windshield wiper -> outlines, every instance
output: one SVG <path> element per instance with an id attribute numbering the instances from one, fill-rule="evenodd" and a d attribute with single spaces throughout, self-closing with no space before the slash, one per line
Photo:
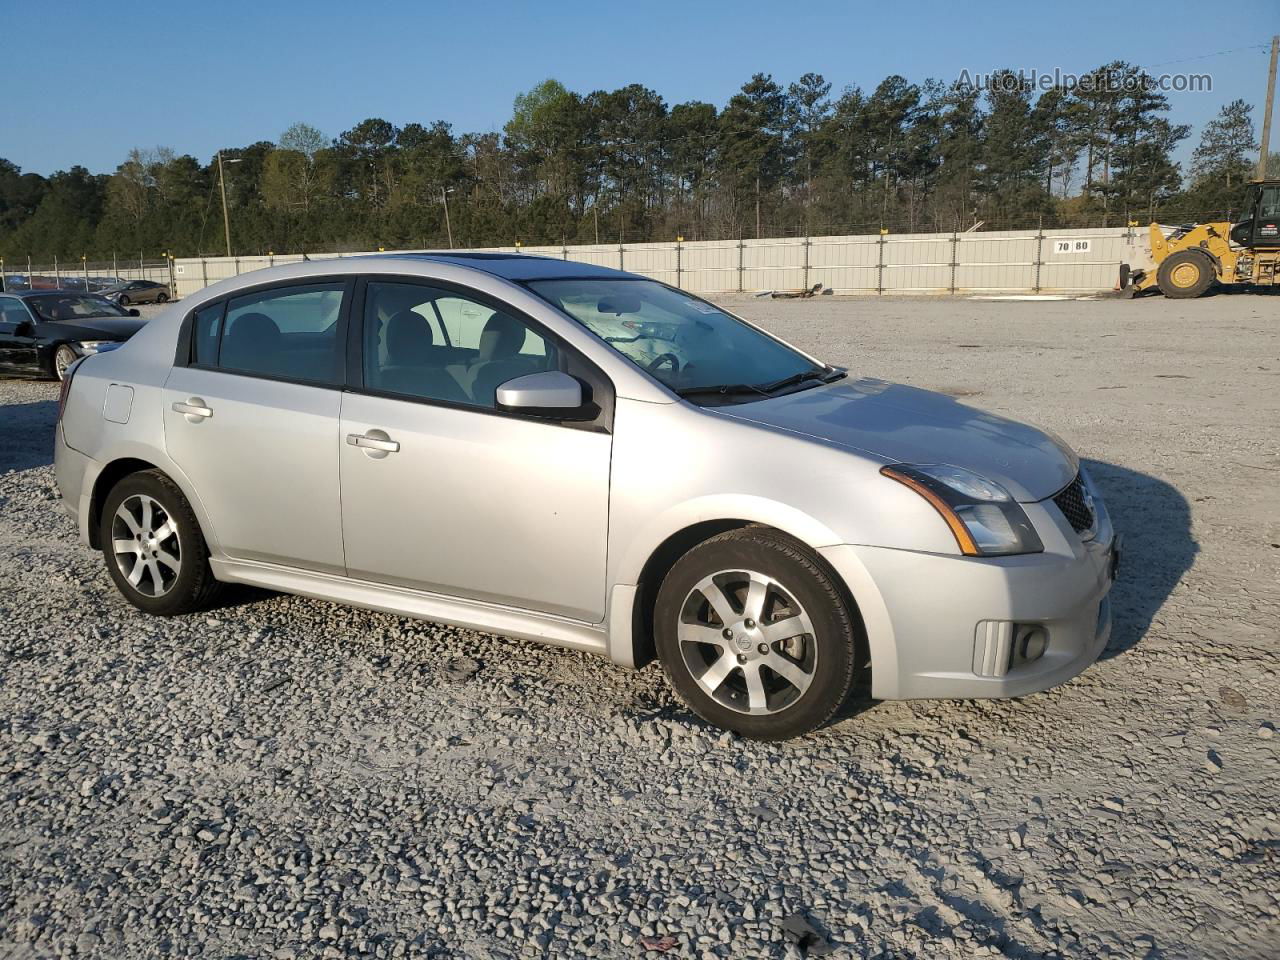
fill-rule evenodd
<path id="1" fill-rule="evenodd" d="M 778 390 L 812 380 L 821 380 L 826 382 L 844 375 L 838 369 L 830 367 L 811 369 L 765 384 L 758 385 L 758 389 L 767 394 L 772 394 Z"/>
<path id="2" fill-rule="evenodd" d="M 757 394 L 763 396 L 769 396 L 768 392 L 760 386 L 744 383 L 733 384 L 711 385 L 680 388 L 674 391 L 678 396 L 683 397 L 718 395 L 726 396 L 748 394 Z"/>

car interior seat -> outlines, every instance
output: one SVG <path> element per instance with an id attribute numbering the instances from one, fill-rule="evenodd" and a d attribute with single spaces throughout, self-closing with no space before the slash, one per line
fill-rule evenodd
<path id="1" fill-rule="evenodd" d="M 382 328 L 382 343 L 386 358 L 386 363 L 375 367 L 376 382 L 371 385 L 388 391 L 410 395 L 465 402 L 468 398 L 455 378 L 447 374 L 444 369 L 448 351 L 436 345 L 431 325 L 425 317 L 411 310 L 403 310 L 390 317 Z"/>
<path id="2" fill-rule="evenodd" d="M 251 312 L 240 315 L 232 319 L 223 336 L 220 357 L 220 365 L 233 369 L 268 372 L 276 367 L 275 360 L 281 346 L 281 332 L 276 322 L 264 313 Z"/>
<path id="3" fill-rule="evenodd" d="M 470 364 L 451 367 L 451 372 L 474 402 L 486 405 L 494 405 L 497 387 L 508 380 L 544 369 L 544 363 L 539 357 L 520 354 L 527 335 L 527 329 L 519 322 L 503 313 L 495 312 L 487 320 L 480 335 L 477 356 Z"/>

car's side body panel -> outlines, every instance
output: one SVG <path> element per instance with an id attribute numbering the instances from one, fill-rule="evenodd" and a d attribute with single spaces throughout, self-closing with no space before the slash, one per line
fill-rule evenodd
<path id="1" fill-rule="evenodd" d="M 611 437 L 608 432 L 574 429 L 557 423 L 350 392 L 343 399 L 340 464 L 347 567 L 351 576 L 478 600 L 510 604 L 596 623 L 603 619 Z M 395 453 L 363 448 L 344 441 L 376 430 L 400 445 Z"/>
<path id="2" fill-rule="evenodd" d="M 227 557 L 295 564 L 300 567 L 341 574 L 344 570 L 338 466 L 338 422 L 343 394 L 336 389 L 243 376 L 192 367 L 174 367 L 162 394 L 165 449 L 201 492 L 209 520 Z M 186 415 L 174 405 L 202 405 L 213 414 L 209 417 Z"/>
<path id="3" fill-rule="evenodd" d="M 221 581 L 243 583 L 405 616 L 416 617 L 473 629 L 477 629 L 602 655 L 608 655 L 606 631 L 599 625 L 510 606 L 437 594 L 427 591 L 260 562 L 223 559 L 210 560 L 215 576 Z"/>

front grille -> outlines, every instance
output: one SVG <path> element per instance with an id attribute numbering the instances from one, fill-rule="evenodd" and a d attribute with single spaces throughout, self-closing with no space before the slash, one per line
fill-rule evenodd
<path id="1" fill-rule="evenodd" d="M 1077 474 L 1073 481 L 1065 488 L 1052 498 L 1075 531 L 1082 534 L 1094 528 L 1095 516 L 1081 476 Z"/>

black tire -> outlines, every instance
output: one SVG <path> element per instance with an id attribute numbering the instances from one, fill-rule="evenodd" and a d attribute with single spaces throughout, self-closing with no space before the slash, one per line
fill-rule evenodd
<path id="1" fill-rule="evenodd" d="M 118 305 L 122 307 L 126 307 L 130 305 L 131 301 L 127 295 L 121 294 L 117 300 Z"/>
<path id="2" fill-rule="evenodd" d="M 127 475 L 116 484 L 106 496 L 99 521 L 99 540 L 109 575 L 123 596 L 139 609 L 154 615 L 169 616 L 191 613 L 207 608 L 222 586 L 214 577 L 208 561 L 209 553 L 197 519 L 188 501 L 174 482 L 158 470 L 148 470 Z M 175 525 L 180 567 L 176 575 L 162 595 L 154 596 L 130 583 L 117 558 L 113 533 L 120 504 L 135 497 L 151 498 Z M 172 555 L 173 541 L 166 537 L 164 541 Z M 150 574 L 144 574 L 143 581 L 150 586 L 153 582 Z"/>
<path id="3" fill-rule="evenodd" d="M 167 293 L 162 292 L 158 293 L 155 302 L 162 304 L 168 301 L 169 298 Z"/>
<path id="4" fill-rule="evenodd" d="M 66 371 L 75 361 L 79 356 L 69 344 L 61 344 L 54 351 L 51 362 L 51 370 L 53 378 L 60 381 L 65 379 Z"/>
<path id="5" fill-rule="evenodd" d="M 1192 250 L 1182 250 L 1171 254 L 1160 264 L 1157 275 L 1157 283 L 1163 295 L 1168 298 L 1179 299 L 1200 297 L 1213 284 L 1216 278 L 1213 263 L 1206 255 Z"/>
<path id="6" fill-rule="evenodd" d="M 861 632 L 857 619 L 845 603 L 835 575 L 799 541 L 765 527 L 749 527 L 724 533 L 695 546 L 675 563 L 660 587 L 654 611 L 655 647 L 671 684 L 692 710 L 708 722 L 758 740 L 781 740 L 802 735 L 828 723 L 848 697 L 853 686 Z M 695 589 L 710 576 L 725 577 L 728 584 L 736 574 L 724 574 L 728 571 L 751 571 L 775 581 L 782 594 L 792 596 L 813 627 L 812 633 L 783 643 L 801 643 L 813 658 L 807 687 L 796 695 L 777 674 L 766 673 L 784 694 L 779 710 L 767 713 L 746 713 L 746 667 L 734 668 L 711 696 L 694 676 L 694 670 L 704 666 L 696 658 L 734 655 L 739 663 L 755 658 L 750 643 L 738 648 L 728 639 L 720 651 L 712 645 L 681 643 L 678 635 L 699 603 Z M 765 643 L 757 647 L 763 658 L 774 655 Z M 724 624 L 724 618 L 710 615 L 713 635 L 715 624 Z M 752 619 L 733 626 L 755 627 Z M 695 668 L 689 665 L 691 646 L 694 652 Z M 723 702 L 737 699 L 739 710 Z M 739 616 L 746 610 L 744 602 L 736 607 Z M 763 616 L 760 629 L 768 629 Z"/>

